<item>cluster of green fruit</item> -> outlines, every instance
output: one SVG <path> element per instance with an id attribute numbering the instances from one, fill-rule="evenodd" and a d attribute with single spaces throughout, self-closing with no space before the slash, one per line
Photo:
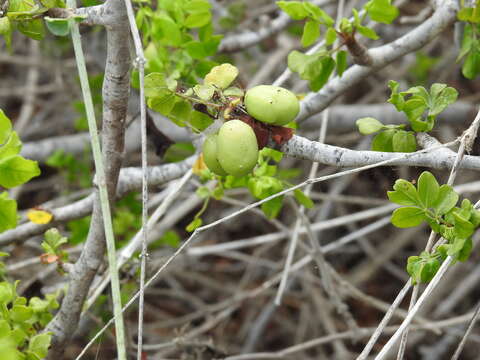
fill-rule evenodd
<path id="1" fill-rule="evenodd" d="M 257 163 L 259 150 L 256 136 L 251 126 L 241 120 L 233 119 L 224 123 L 217 133 L 208 135 L 203 145 L 203 152 L 204 162 L 211 171 L 221 176 L 230 175 L 241 177 L 251 172 Z M 258 121 L 271 125 L 283 126 L 294 120 L 300 109 L 299 101 L 293 93 L 286 89 L 280 87 L 267 85 L 259 85 L 247 91 L 244 100 L 245 107 L 248 114 Z"/>

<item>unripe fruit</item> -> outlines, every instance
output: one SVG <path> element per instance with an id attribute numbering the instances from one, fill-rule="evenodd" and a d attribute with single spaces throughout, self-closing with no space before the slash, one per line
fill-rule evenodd
<path id="1" fill-rule="evenodd" d="M 228 173 L 238 177 L 243 176 L 252 171 L 256 164 L 258 159 L 258 146 L 256 137 L 252 128 L 245 123 L 239 120 L 231 120 L 222 125 L 219 131 L 217 141 L 217 158 L 222 168 Z"/>
<path id="2" fill-rule="evenodd" d="M 259 85 L 248 90 L 246 93 L 244 102 L 248 113 L 256 119 L 265 123 L 282 126 L 294 120 L 298 114 L 300 109 L 300 105 L 298 100 L 294 93 L 284 88 L 270 85 Z"/>
<path id="3" fill-rule="evenodd" d="M 216 174 L 223 176 L 228 175 L 222 167 L 218 161 L 217 156 L 217 142 L 218 134 L 209 134 L 203 144 L 203 158 L 205 163 L 210 170 Z"/>

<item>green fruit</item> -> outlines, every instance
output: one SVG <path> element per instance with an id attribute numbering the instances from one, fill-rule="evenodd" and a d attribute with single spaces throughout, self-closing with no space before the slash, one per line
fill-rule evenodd
<path id="1" fill-rule="evenodd" d="M 256 164 L 258 159 L 258 146 L 256 137 L 252 128 L 245 123 L 239 120 L 231 120 L 222 125 L 219 131 L 217 141 L 217 158 L 222 168 L 228 173 L 237 177 L 243 176 L 252 171 Z"/>
<path id="2" fill-rule="evenodd" d="M 217 156 L 217 142 L 218 134 L 209 134 L 203 144 L 203 158 L 205 163 L 209 169 L 213 172 L 218 175 L 224 176 L 228 175 L 222 167 L 218 161 Z"/>
<path id="3" fill-rule="evenodd" d="M 247 90 L 245 97 L 245 105 L 248 113 L 256 119 L 262 122 L 270 124 L 282 126 L 294 120 L 298 114 L 300 109 L 300 105 L 298 100 L 294 93 L 281 87 L 266 85 L 260 85 Z"/>

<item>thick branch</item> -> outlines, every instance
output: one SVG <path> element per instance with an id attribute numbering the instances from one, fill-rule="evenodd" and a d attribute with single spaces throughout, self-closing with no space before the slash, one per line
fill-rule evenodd
<path id="1" fill-rule="evenodd" d="M 340 167 L 356 167 L 374 164 L 383 161 L 395 158 L 406 154 L 400 153 L 396 153 L 369 151 L 358 151 L 320 143 L 299 136 L 295 136 L 280 148 L 287 155 L 303 159 L 314 161 L 322 164 Z M 389 163 L 388 166 L 402 165 L 411 166 L 422 166 L 440 169 L 448 169 L 452 167 L 455 159 L 456 153 L 445 149 L 438 149 L 431 152 L 417 154 L 402 158 Z M 479 170 L 480 168 L 480 159 L 476 156 L 465 156 L 461 168 Z"/>
<path id="2" fill-rule="evenodd" d="M 119 21 L 113 25 L 107 26 L 107 57 L 103 90 L 102 148 L 105 166 L 105 179 L 110 201 L 114 198 L 123 155 L 125 123 L 129 93 L 129 70 L 130 66 L 129 33 L 125 7 L 122 2 L 110 0 L 105 4 L 107 11 L 111 12 Z M 47 327 L 47 331 L 53 331 L 53 345 L 49 355 L 49 359 L 57 359 L 62 357 L 65 344 L 73 334 L 77 326 L 84 301 L 94 276 L 103 260 L 105 249 L 104 229 L 98 189 L 95 194 L 92 217 L 88 236 L 83 250 L 70 275 L 69 287 L 59 311 Z"/>

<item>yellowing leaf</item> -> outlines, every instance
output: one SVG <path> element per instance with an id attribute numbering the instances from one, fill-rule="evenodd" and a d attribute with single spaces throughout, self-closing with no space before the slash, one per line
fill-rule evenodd
<path id="1" fill-rule="evenodd" d="M 32 222 L 36 224 L 47 224 L 51 222 L 53 218 L 53 216 L 51 213 L 44 210 L 36 209 L 30 209 L 27 213 L 27 218 Z"/>
<path id="2" fill-rule="evenodd" d="M 203 158 L 203 153 L 201 153 L 199 157 L 197 159 L 192 167 L 192 171 L 195 175 L 200 176 L 202 171 L 206 170 L 207 168 Z"/>
<path id="3" fill-rule="evenodd" d="M 209 73 L 205 76 L 204 83 L 214 85 L 221 89 L 226 89 L 235 79 L 238 75 L 239 71 L 236 67 L 228 63 L 223 64 L 219 65 L 212 68 Z"/>

